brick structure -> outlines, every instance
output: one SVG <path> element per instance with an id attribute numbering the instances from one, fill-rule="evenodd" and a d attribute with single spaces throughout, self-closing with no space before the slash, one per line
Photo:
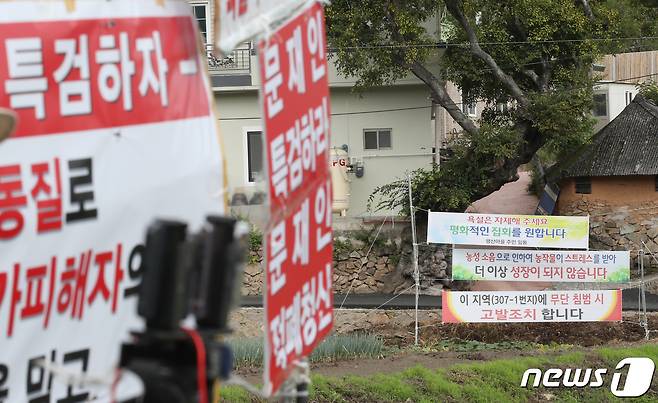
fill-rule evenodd
<path id="1" fill-rule="evenodd" d="M 596 134 L 591 144 L 573 155 L 560 165 L 565 169 L 560 172 L 560 191 L 555 212 L 562 215 L 590 215 L 590 248 L 601 250 L 637 250 L 643 248 L 643 243 L 658 257 L 658 106 L 638 95 L 617 117 Z M 647 258 L 646 262 L 658 267 L 656 260 Z"/>

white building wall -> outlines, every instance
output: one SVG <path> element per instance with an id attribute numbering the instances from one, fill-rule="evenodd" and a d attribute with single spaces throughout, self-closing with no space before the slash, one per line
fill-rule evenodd
<path id="1" fill-rule="evenodd" d="M 359 95 L 351 92 L 357 78 L 340 76 L 330 59 L 329 68 L 329 82 L 331 89 L 332 119 L 332 146 L 337 147 L 348 145 L 351 163 L 363 165 L 364 175 L 360 179 L 350 173 L 351 185 L 350 209 L 347 214 L 351 216 L 384 215 L 397 212 L 366 212 L 367 200 L 374 189 L 404 176 L 406 172 L 423 167 L 429 167 L 433 159 L 433 148 L 435 144 L 434 123 L 431 119 L 431 104 L 426 86 L 412 74 L 397 80 L 394 85 L 371 90 Z M 245 83 L 226 85 L 219 81 L 213 81 L 223 138 L 229 187 L 229 200 L 237 193 L 244 193 L 249 200 L 254 193 L 265 190 L 264 183 L 249 183 L 248 178 L 246 132 L 262 130 L 261 112 L 258 96 L 260 77 L 255 50 L 250 57 L 250 70 L 245 72 L 226 70 L 210 71 L 215 76 L 247 75 L 249 79 Z M 391 129 L 391 149 L 364 150 L 364 129 Z M 206 5 L 207 29 L 210 38 L 214 32 L 215 2 L 206 0 L 187 0 L 194 5 Z M 443 129 L 452 135 L 460 130 L 441 108 L 444 125 Z M 456 94 L 455 102 L 462 101 L 454 87 L 450 85 L 450 91 Z M 427 22 L 432 32 L 436 30 L 436 22 L 432 20 Z M 256 43 L 243 46 L 254 49 Z"/>
<path id="2" fill-rule="evenodd" d="M 608 84 L 608 95 L 609 103 L 608 107 L 610 120 L 611 120 L 618 116 L 634 97 L 639 92 L 635 84 L 622 84 L 616 83 L 614 84 Z"/>
<path id="3" fill-rule="evenodd" d="M 374 89 L 361 95 L 354 94 L 350 88 L 331 87 L 332 129 L 332 146 L 341 147 L 344 143 L 348 146 L 350 159 L 355 163 L 363 163 L 364 175 L 360 179 L 350 173 L 351 185 L 350 208 L 347 215 L 354 216 L 381 215 L 394 212 L 366 212 L 367 201 L 374 188 L 404 176 L 405 172 L 422 167 L 429 167 L 432 160 L 432 150 L 434 139 L 430 117 L 430 107 L 429 94 L 423 85 L 408 85 Z M 215 93 L 224 145 L 231 196 L 238 191 L 250 198 L 255 191 L 263 190 L 263 184 L 248 184 L 246 136 L 246 131 L 263 129 L 257 91 L 244 90 L 235 92 L 222 91 Z M 391 148 L 383 150 L 364 150 L 364 129 L 391 128 Z"/>
<path id="4" fill-rule="evenodd" d="M 594 94 L 606 94 L 607 100 L 607 116 L 596 116 L 597 122 L 595 125 L 595 131 L 599 130 L 620 114 L 623 110 L 637 94 L 639 92 L 636 84 L 616 83 L 604 83 L 594 87 Z"/>

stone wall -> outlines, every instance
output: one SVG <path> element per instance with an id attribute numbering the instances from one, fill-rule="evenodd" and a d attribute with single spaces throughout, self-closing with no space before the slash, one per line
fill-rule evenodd
<path id="1" fill-rule="evenodd" d="M 631 250 L 632 262 L 631 272 L 637 272 L 637 250 L 642 249 L 651 251 L 658 259 L 658 202 L 647 202 L 621 206 L 613 206 L 603 201 L 592 201 L 582 199 L 561 206 L 560 215 L 590 215 L 590 248 L 594 250 Z M 645 269 L 649 271 L 658 269 L 658 263 L 647 253 L 645 257 Z"/>
<path id="2" fill-rule="evenodd" d="M 408 223 L 382 224 L 380 223 L 364 224 L 357 229 L 336 231 L 334 241 L 333 282 L 334 292 L 338 294 L 353 293 L 390 293 L 413 292 L 413 265 L 411 232 Z M 419 265 L 421 290 L 422 294 L 438 295 L 444 287 L 454 285 L 449 283 L 451 247 L 444 245 L 434 245 L 420 244 L 419 249 Z M 262 251 L 251 251 L 250 258 L 252 264 L 246 265 L 242 290 L 243 295 L 261 295 L 263 283 Z M 418 228 L 418 234 L 425 234 L 425 229 Z"/>
<path id="3" fill-rule="evenodd" d="M 382 326 L 398 329 L 403 333 L 407 332 L 410 327 L 414 322 L 414 310 L 377 310 L 355 309 L 335 309 L 333 331 L 338 334 L 343 334 L 355 332 L 362 332 L 367 333 L 373 331 Z M 262 308 L 241 308 L 232 312 L 230 318 L 230 325 L 234 332 L 230 337 L 261 337 L 264 333 L 263 328 L 264 314 Z M 441 319 L 440 310 L 419 310 L 419 323 L 440 323 Z"/>

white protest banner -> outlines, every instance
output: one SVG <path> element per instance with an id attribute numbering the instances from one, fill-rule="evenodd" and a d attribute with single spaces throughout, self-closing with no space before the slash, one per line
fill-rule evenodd
<path id="1" fill-rule="evenodd" d="M 522 250 L 478 249 L 461 249 L 453 248 L 452 261 L 452 280 L 490 280 L 523 281 L 578 282 L 607 282 L 622 283 L 630 280 L 630 251 L 550 251 Z"/>
<path id="2" fill-rule="evenodd" d="M 63 2 L 65 1 L 0 1 L 0 107 L 12 109 L 19 115 L 16 134 L 0 144 L 0 351 L 0 400 L 12 402 L 42 401 L 47 402 L 110 400 L 110 386 L 114 380 L 122 342 L 129 341 L 129 331 L 140 324 L 135 310 L 141 277 L 140 262 L 146 228 L 157 217 L 188 221 L 192 230 L 200 228 L 206 215 L 224 213 L 222 159 L 204 57 L 199 50 L 197 25 L 185 1 L 125 0 Z M 64 374 L 106 380 L 106 384 L 69 385 Z M 44 370 L 44 366 L 61 368 L 55 373 Z"/>
<path id="3" fill-rule="evenodd" d="M 219 11 L 216 15 L 216 25 L 219 29 L 216 45 L 223 53 L 228 53 L 241 43 L 260 34 L 267 33 L 268 30 L 273 29 L 276 22 L 282 20 L 291 15 L 302 5 L 309 2 L 307 0 L 220 0 L 215 2 L 219 7 Z"/>
<path id="4" fill-rule="evenodd" d="M 589 238 L 589 216 L 550 216 L 514 215 L 430 212 L 428 219 L 428 227 L 427 242 L 461 245 L 511 246 L 530 247 L 587 249 Z"/>
<path id="5" fill-rule="evenodd" d="M 452 291 L 443 290 L 442 295 L 442 323 L 459 323 L 466 322 L 470 323 L 523 322 L 580 322 L 603 321 L 620 321 L 622 313 L 622 290 L 532 291 Z"/>
<path id="6" fill-rule="evenodd" d="M 330 333 L 333 323 L 332 261 L 332 187 L 329 169 L 330 111 L 324 13 L 320 3 L 313 3 L 279 28 L 271 38 L 259 41 L 259 63 L 262 80 L 261 97 L 265 126 L 265 140 L 270 200 L 270 223 L 266 233 L 266 291 L 265 295 L 266 335 L 264 384 L 267 395 L 275 393 L 286 379 L 297 360 L 309 355 L 317 344 Z"/>

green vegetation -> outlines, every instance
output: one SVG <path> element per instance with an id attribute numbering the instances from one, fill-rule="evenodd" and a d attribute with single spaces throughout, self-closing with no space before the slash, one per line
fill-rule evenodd
<path id="1" fill-rule="evenodd" d="M 247 391 L 243 388 L 238 387 L 234 386 L 230 386 L 226 387 L 221 387 L 220 394 L 220 401 L 227 402 L 260 402 L 261 400 L 255 398 Z"/>
<path id="2" fill-rule="evenodd" d="M 467 267 L 463 265 L 453 265 L 452 270 L 453 280 L 477 280 L 478 276 L 474 273 Z"/>
<path id="3" fill-rule="evenodd" d="M 229 340 L 228 343 L 232 350 L 234 355 L 234 367 L 237 369 L 244 367 L 260 366 L 262 364 L 263 354 L 263 348 L 264 346 L 262 338 L 241 338 Z"/>
<path id="4" fill-rule="evenodd" d="M 342 255 L 348 254 L 354 249 L 351 242 L 348 240 L 342 240 L 338 238 L 333 238 L 333 258 L 335 262 L 340 259 Z"/>
<path id="5" fill-rule="evenodd" d="M 613 273 L 608 276 L 607 282 L 617 283 L 621 283 L 628 282 L 630 279 L 630 269 L 628 268 L 623 268 L 618 271 Z"/>
<path id="6" fill-rule="evenodd" d="M 361 358 L 373 358 L 382 356 L 385 350 L 384 342 L 378 337 L 373 335 L 354 333 L 355 334 L 338 335 L 334 334 L 329 336 L 321 343 L 316 348 L 310 358 L 311 362 L 321 362 Z M 234 353 L 235 368 L 262 366 L 263 348 L 263 340 L 260 338 L 240 338 L 227 341 Z"/>
<path id="7" fill-rule="evenodd" d="M 385 246 L 385 240 L 379 236 L 379 232 L 378 228 L 373 227 L 371 228 L 363 228 L 357 231 L 354 231 L 352 236 L 358 241 L 362 242 L 366 247 L 370 247 L 371 244 L 375 248 L 381 248 Z"/>
<path id="8" fill-rule="evenodd" d="M 566 346 L 560 345 L 550 346 L 522 341 L 505 341 L 493 343 L 487 343 L 475 340 L 465 340 L 454 339 L 450 340 L 444 340 L 436 344 L 428 346 L 424 346 L 423 350 L 428 351 L 445 351 L 466 352 L 489 351 L 529 350 L 541 350 L 546 351 L 550 349 L 550 347 L 557 348 L 562 348 Z"/>
<path id="9" fill-rule="evenodd" d="M 463 211 L 471 203 L 497 190 L 504 184 L 515 179 L 519 166 L 527 163 L 542 149 L 552 156 L 567 153 L 590 141 L 594 121 L 591 117 L 593 84 L 600 78 L 592 72 L 592 65 L 608 54 L 656 49 L 656 41 L 651 38 L 658 30 L 658 8 L 653 0 L 612 0 L 592 1 L 554 0 L 442 0 L 383 1 L 379 0 L 333 0 L 327 10 L 327 35 L 338 70 L 342 75 L 356 77 L 356 91 L 391 83 L 412 74 L 425 84 L 433 102 L 442 106 L 463 131 L 445 154 L 451 158 L 440 166 L 414 171 L 413 189 L 414 205 L 431 211 Z M 399 209 L 408 215 L 407 178 L 402 179 L 376 189 L 369 203 L 373 209 Z M 478 122 L 463 112 L 463 103 L 485 102 Z M 448 80 L 460 88 L 462 96 L 453 97 L 445 88 Z M 437 24 L 441 31 L 441 38 L 436 35 Z"/>
<path id="10" fill-rule="evenodd" d="M 261 231 L 257 227 L 250 223 L 249 240 L 249 264 L 256 264 L 260 263 L 259 261 L 258 252 L 261 248 L 263 243 L 263 235 Z"/>
<path id="11" fill-rule="evenodd" d="M 247 262 L 249 264 L 260 264 L 260 259 L 257 253 L 261 250 L 263 241 L 263 234 L 261 230 L 255 225 L 246 217 L 240 214 L 232 214 L 232 217 L 237 220 L 246 223 L 249 227 L 249 231 L 247 240 L 248 244 L 247 246 L 249 254 Z"/>
<path id="12" fill-rule="evenodd" d="M 348 359 L 367 358 L 381 357 L 385 349 L 384 343 L 382 339 L 376 336 L 368 334 L 357 334 L 332 335 L 323 341 L 313 352 L 310 358 L 312 362 L 325 361 L 332 361 Z"/>
<path id="13" fill-rule="evenodd" d="M 645 97 L 646 99 L 651 100 L 654 104 L 658 105 L 658 85 L 654 82 L 648 81 L 650 82 L 643 83 L 638 85 L 639 93 Z"/>
<path id="14" fill-rule="evenodd" d="M 418 366 L 393 374 L 379 374 L 372 376 L 348 376 L 338 379 L 316 375 L 312 377 L 311 402 L 435 402 L 439 401 L 458 402 L 518 402 L 551 400 L 560 402 L 581 401 L 611 402 L 616 401 L 610 392 L 608 382 L 603 388 L 567 389 L 547 389 L 543 388 L 527 389 L 519 387 L 523 372 L 529 368 L 568 367 L 602 367 L 613 368 L 622 358 L 636 356 L 648 357 L 658 362 L 658 345 L 648 344 L 637 347 L 625 348 L 602 348 L 591 353 L 575 352 L 554 356 L 521 357 L 513 359 L 499 360 L 460 365 L 434 370 Z M 231 386 L 222 389 L 223 400 L 234 402 L 261 402 L 243 391 Z M 654 402 L 658 397 L 658 386 L 654 379 L 654 386 L 642 397 L 633 401 L 641 402 Z"/>

